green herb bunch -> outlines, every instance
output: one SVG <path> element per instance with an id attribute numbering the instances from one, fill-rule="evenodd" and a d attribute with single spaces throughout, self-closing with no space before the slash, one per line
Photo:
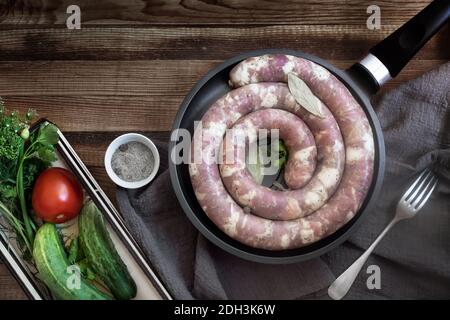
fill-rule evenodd
<path id="1" fill-rule="evenodd" d="M 25 115 L 21 115 L 17 112 L 8 112 L 0 99 L 0 213 L 8 222 L 17 235 L 18 243 L 31 255 L 36 227 L 35 223 L 30 214 L 31 202 L 31 193 L 33 185 L 39 174 L 56 160 L 55 146 L 58 142 L 57 128 L 51 124 L 45 124 L 30 134 L 30 124 L 36 115 L 35 111 L 30 109 Z"/>

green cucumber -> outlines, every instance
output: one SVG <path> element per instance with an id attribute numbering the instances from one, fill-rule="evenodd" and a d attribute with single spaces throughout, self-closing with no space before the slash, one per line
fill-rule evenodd
<path id="1" fill-rule="evenodd" d="M 102 213 L 100 211 L 92 201 L 88 201 L 84 206 L 79 216 L 79 229 L 80 243 L 84 253 L 91 268 L 110 290 L 114 297 L 121 300 L 127 300 L 135 297 L 137 290 L 135 282 L 129 273 L 127 267 L 121 259 L 114 245 L 106 228 Z"/>
<path id="2" fill-rule="evenodd" d="M 33 257 L 39 273 L 38 277 L 46 284 L 52 293 L 57 299 L 72 300 L 109 300 L 112 298 L 99 290 L 80 276 L 78 284 L 75 288 L 70 288 L 69 284 L 75 275 L 69 268 L 70 266 L 62 242 L 55 225 L 47 223 L 39 228 L 35 237 L 33 251 Z"/>

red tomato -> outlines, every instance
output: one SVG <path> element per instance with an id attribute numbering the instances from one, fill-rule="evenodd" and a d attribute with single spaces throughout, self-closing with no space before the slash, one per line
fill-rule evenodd
<path id="1" fill-rule="evenodd" d="M 37 216 L 47 222 L 54 223 L 63 223 L 77 216 L 81 209 L 83 204 L 83 191 L 81 186 L 76 177 L 69 171 L 63 168 L 55 168 L 48 168 L 40 174 L 34 186 L 32 194 L 32 206 Z"/>

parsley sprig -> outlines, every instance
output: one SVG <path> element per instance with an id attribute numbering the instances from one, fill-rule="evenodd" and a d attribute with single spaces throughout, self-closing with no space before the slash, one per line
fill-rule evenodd
<path id="1" fill-rule="evenodd" d="M 29 110 L 25 115 L 21 115 L 17 112 L 8 113 L 3 103 L 0 99 L 0 214 L 4 216 L 18 236 L 19 242 L 31 255 L 36 229 L 36 225 L 30 213 L 31 191 L 37 176 L 56 159 L 55 146 L 58 142 L 57 128 L 51 124 L 44 124 L 30 135 L 29 128 L 32 120 L 36 114 L 34 110 Z"/>

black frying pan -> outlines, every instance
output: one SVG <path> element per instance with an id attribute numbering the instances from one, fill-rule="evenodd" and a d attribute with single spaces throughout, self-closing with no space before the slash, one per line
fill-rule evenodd
<path id="1" fill-rule="evenodd" d="M 187 164 L 177 165 L 169 161 L 171 179 L 174 190 L 183 209 L 190 220 L 201 233 L 212 242 L 228 252 L 249 260 L 266 263 L 291 263 L 310 259 L 321 255 L 337 246 L 347 239 L 362 221 L 362 216 L 368 212 L 376 199 L 382 184 L 384 170 L 385 154 L 383 135 L 379 122 L 369 100 L 370 96 L 376 92 L 382 84 L 396 76 L 417 52 L 450 18 L 450 0 L 435 0 L 417 15 L 391 35 L 371 49 L 369 54 L 362 60 L 344 72 L 329 63 L 317 57 L 298 51 L 283 49 L 271 49 L 259 50 L 243 53 L 224 62 L 212 70 L 199 81 L 188 94 L 181 105 L 173 125 L 173 130 L 181 128 L 187 129 L 193 134 L 194 121 L 200 120 L 203 115 L 214 102 L 230 90 L 228 83 L 230 70 L 237 64 L 243 60 L 250 57 L 273 53 L 289 54 L 310 60 L 326 68 L 344 83 L 365 111 L 374 132 L 376 155 L 373 181 L 367 196 L 360 210 L 350 222 L 333 234 L 313 244 L 302 248 L 280 251 L 273 251 L 251 248 L 229 237 L 211 222 L 201 208 L 195 196 L 191 183 Z M 171 138 L 169 153 L 182 138 L 176 136 Z"/>

